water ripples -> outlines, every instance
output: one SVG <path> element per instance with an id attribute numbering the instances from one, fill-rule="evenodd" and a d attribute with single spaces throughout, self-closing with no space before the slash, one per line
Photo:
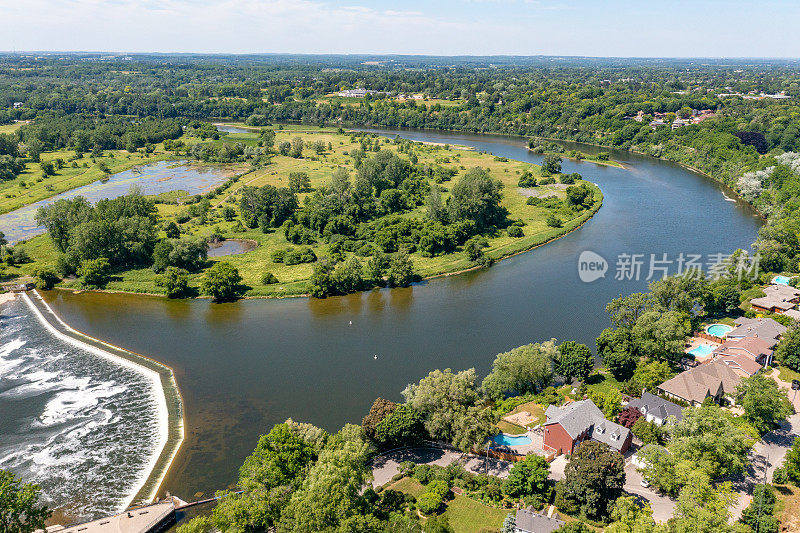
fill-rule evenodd
<path id="1" fill-rule="evenodd" d="M 134 370 L 111 362 L 53 337 L 31 313 L 20 299 L 5 306 L 0 317 L 0 468 L 9 469 L 25 480 L 37 483 L 50 506 L 59 509 L 73 520 L 91 518 L 121 510 L 128 504 L 132 491 L 147 473 L 150 458 L 157 452 L 158 422 L 153 382 Z"/>

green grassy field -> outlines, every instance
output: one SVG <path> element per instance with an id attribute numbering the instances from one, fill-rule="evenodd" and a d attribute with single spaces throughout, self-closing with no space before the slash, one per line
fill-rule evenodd
<path id="1" fill-rule="evenodd" d="M 0 183 L 0 214 L 9 212 L 24 206 L 104 178 L 106 174 L 99 166 L 103 161 L 111 174 L 121 172 L 136 166 L 176 157 L 159 149 L 152 154 L 146 154 L 141 151 L 133 154 L 126 151 L 105 151 L 103 157 L 93 158 L 88 154 L 74 161 L 77 166 L 72 165 L 74 151 L 61 150 L 41 154 L 41 161 L 54 161 L 60 158 L 66 165 L 54 175 L 46 177 L 42 175 L 40 163 L 27 163 L 25 170 L 13 179 Z"/>
<path id="2" fill-rule="evenodd" d="M 248 253 L 220 258 L 233 264 L 241 273 L 248 297 L 277 297 L 307 294 L 307 282 L 312 272 L 312 264 L 288 265 L 272 262 L 271 255 L 274 250 L 291 246 L 279 229 L 264 233 L 258 228 L 235 232 L 236 221 L 225 221 L 221 214 L 224 206 L 237 207 L 239 192 L 243 186 L 288 186 L 288 173 L 298 171 L 308 173 L 312 189 L 327 183 L 336 167 L 344 167 L 354 171 L 350 151 L 360 147 L 360 141 L 353 142 L 350 135 L 338 133 L 336 129 L 290 125 L 276 131 L 275 145 L 299 136 L 307 145 L 318 140 L 325 142 L 326 150 L 319 155 L 307 147 L 301 159 L 278 155 L 265 167 L 242 172 L 242 177 L 223 194 L 211 200 L 212 210 L 205 224 L 199 224 L 196 219 L 182 225 L 183 234 L 205 236 L 218 231 L 227 238 L 253 240 L 259 245 Z M 540 168 L 531 164 L 498 158 L 471 150 L 431 145 L 417 144 L 414 150 L 421 162 L 453 169 L 458 173 L 453 179 L 441 184 L 445 202 L 453 185 L 468 169 L 478 166 L 485 168 L 504 184 L 502 204 L 508 209 L 510 218 L 524 222 L 523 237 L 512 238 L 504 230 L 488 240 L 489 246 L 484 251 L 491 258 L 500 259 L 538 246 L 573 230 L 591 217 L 602 204 L 597 201 L 592 209 L 564 222 L 561 228 L 552 228 L 544 222 L 551 210 L 526 204 L 527 198 L 517 186 L 520 174 L 527 169 L 538 177 Z M 0 199 L 0 211 L 43 198 L 54 192 L 44 186 L 49 184 L 54 190 L 64 190 L 98 178 L 90 173 L 92 169 L 64 169 L 61 174 L 30 186 L 24 195 Z M 411 255 L 415 270 L 424 278 L 470 269 L 476 267 L 461 250 L 450 254 L 434 257 L 424 257 L 417 253 Z M 151 269 L 143 268 L 118 273 L 107 286 L 107 290 L 160 294 L 161 290 L 154 284 L 155 274 Z M 37 264 L 55 264 L 57 256 L 47 236 L 39 236 L 23 245 L 36 262 L 7 269 L 7 275 L 28 275 Z M 162 152 L 148 158 L 141 154 L 118 153 L 106 163 L 116 170 L 164 157 L 176 157 Z M 218 142 L 239 142 L 249 145 L 257 145 L 257 132 L 225 134 Z M 173 219 L 186 208 L 172 204 L 158 204 L 159 214 L 164 222 Z M 566 195 L 562 186 L 540 186 L 539 190 L 562 198 Z M 327 244 L 321 241 L 311 246 L 318 257 L 329 255 Z M 262 274 L 267 271 L 275 275 L 280 283 L 271 285 L 261 285 Z M 425 207 L 420 206 L 402 216 L 425 217 Z M 202 275 L 201 271 L 190 276 L 190 287 L 198 287 Z M 397 145 L 385 138 L 381 148 L 396 150 Z M 61 286 L 78 288 L 78 281 L 65 280 Z M 603 199 L 600 190 L 592 185 L 596 198 Z M 301 206 L 308 193 L 300 193 L 298 198 Z M 189 144 L 200 140 L 188 137 L 183 140 Z M 59 154 L 44 154 L 48 158 L 56 158 Z"/>
<path id="3" fill-rule="evenodd" d="M 447 518 L 450 525 L 456 533 L 476 533 L 485 528 L 500 528 L 507 514 L 512 511 L 489 506 L 477 501 L 461 495 L 454 495 L 453 499 L 447 502 L 444 514 Z M 425 489 L 418 481 L 412 478 L 404 478 L 386 487 L 391 489 L 406 493 L 416 497 L 423 493 Z"/>

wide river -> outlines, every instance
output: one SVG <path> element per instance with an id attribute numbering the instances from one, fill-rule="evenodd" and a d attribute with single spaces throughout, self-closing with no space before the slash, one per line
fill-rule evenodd
<path id="1" fill-rule="evenodd" d="M 650 254 L 676 261 L 679 254 L 728 253 L 751 245 L 762 222 L 748 206 L 730 199 L 731 193 L 715 182 L 670 163 L 623 152 L 612 154 L 626 169 L 565 161 L 565 172 L 577 171 L 601 187 L 606 197 L 602 209 L 580 229 L 550 244 L 503 261 L 489 269 L 432 280 L 406 289 L 382 290 L 328 299 L 247 300 L 226 304 L 212 304 L 205 300 L 172 301 L 144 296 L 53 291 L 45 296 L 67 323 L 86 333 L 173 365 L 187 410 L 186 439 L 164 487 L 186 499 L 209 493 L 235 482 L 239 465 L 256 444 L 258 436 L 286 418 L 310 422 L 334 431 L 346 422 L 359 423 L 377 395 L 399 401 L 402 388 L 436 368 L 475 369 L 485 376 L 496 353 L 527 343 L 553 338 L 574 340 L 594 346 L 594 339 L 608 323 L 603 307 L 613 297 L 645 288 Z M 406 131 L 401 134 L 411 139 L 466 145 L 514 159 L 539 163 L 542 157 L 530 154 L 521 138 Z M 588 249 L 607 259 L 609 268 L 605 277 L 588 284 L 578 278 L 578 255 Z M 619 254 L 645 254 L 640 280 L 614 279 Z"/>

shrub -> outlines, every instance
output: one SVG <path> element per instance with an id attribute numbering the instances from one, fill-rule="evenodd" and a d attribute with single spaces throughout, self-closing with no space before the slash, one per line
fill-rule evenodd
<path id="1" fill-rule="evenodd" d="M 272 273 L 268 271 L 262 274 L 261 279 L 261 283 L 265 285 L 280 283 L 276 276 Z"/>
<path id="2" fill-rule="evenodd" d="M 516 238 L 523 237 L 524 233 L 521 227 L 513 225 L 507 228 L 508 237 Z"/>
<path id="3" fill-rule="evenodd" d="M 188 290 L 188 271 L 174 266 L 170 266 L 165 269 L 163 273 L 155 277 L 155 284 L 165 289 L 165 295 L 169 298 L 175 298 L 186 294 Z"/>
<path id="4" fill-rule="evenodd" d="M 51 290 L 60 280 L 59 276 L 50 268 L 46 267 L 42 267 L 35 270 L 34 274 L 35 278 L 34 282 L 37 288 L 41 290 Z"/>
<path id="5" fill-rule="evenodd" d="M 419 510 L 426 515 L 434 514 L 441 509 L 443 502 L 442 497 L 434 493 L 426 491 L 419 496 L 416 503 Z"/>
<path id="6" fill-rule="evenodd" d="M 89 288 L 101 288 L 105 286 L 109 279 L 110 275 L 110 265 L 108 259 L 104 257 L 101 257 L 96 259 L 83 261 L 77 273 L 82 279 L 82 285 Z"/>
<path id="7" fill-rule="evenodd" d="M 562 227 L 563 223 L 561 219 L 557 216 L 551 213 L 547 218 L 546 220 L 546 224 L 551 227 L 558 228 Z"/>
<path id="8" fill-rule="evenodd" d="M 201 290 L 203 294 L 211 296 L 214 301 L 222 301 L 234 299 L 238 296 L 241 290 L 240 283 L 242 279 L 238 271 L 232 264 L 223 261 L 214 264 L 206 273 L 201 283 Z"/>

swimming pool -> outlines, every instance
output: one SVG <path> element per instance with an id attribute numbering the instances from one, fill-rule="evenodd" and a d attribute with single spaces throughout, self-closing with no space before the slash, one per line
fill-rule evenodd
<path id="1" fill-rule="evenodd" d="M 724 324 L 713 324 L 706 327 L 706 332 L 710 335 L 718 337 L 725 337 L 729 332 L 733 330 L 731 326 Z"/>
<path id="2" fill-rule="evenodd" d="M 710 354 L 714 351 L 715 347 L 710 345 L 701 345 L 687 352 L 692 355 L 696 358 L 700 357 L 704 357 Z"/>
<path id="3" fill-rule="evenodd" d="M 532 443 L 531 439 L 527 436 L 513 436 L 502 433 L 493 437 L 493 442 L 497 445 L 514 446 L 527 445 Z"/>
<path id="4" fill-rule="evenodd" d="M 791 278 L 786 276 L 777 276 L 773 278 L 772 283 L 776 284 L 789 285 L 791 280 Z"/>

